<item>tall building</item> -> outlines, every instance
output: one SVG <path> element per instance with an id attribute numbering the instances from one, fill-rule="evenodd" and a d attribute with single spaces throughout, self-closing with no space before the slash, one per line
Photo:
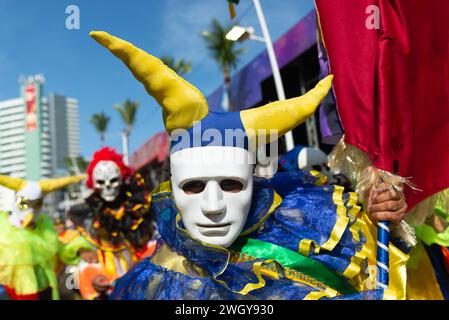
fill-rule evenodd
<path id="1" fill-rule="evenodd" d="M 52 175 L 51 150 L 50 124 L 48 103 L 46 99 L 42 98 L 40 105 L 39 124 L 39 129 L 28 130 L 26 126 L 26 110 L 24 97 L 10 100 L 0 102 L 0 174 L 35 180 L 39 180 L 43 178 L 47 178 Z"/>
<path id="2" fill-rule="evenodd" d="M 78 103 L 76 99 L 54 94 L 50 94 L 48 98 L 43 95 L 45 82 L 42 76 L 33 76 L 26 80 L 22 85 L 20 97 L 0 102 L 0 174 L 36 181 L 67 174 L 67 164 L 66 159 L 70 157 L 78 157 L 80 152 L 79 135 Z M 47 208 L 51 211 L 56 210 L 54 205 Z M 55 201 L 56 197 L 50 197 Z"/>
<path id="3" fill-rule="evenodd" d="M 22 97 L 10 100 L 0 102 L 0 174 L 5 175 L 9 175 L 20 178 L 26 178 L 26 161 L 25 157 L 26 153 L 25 130 L 25 108 Z"/>
<path id="4" fill-rule="evenodd" d="M 51 129 L 52 153 L 52 162 L 54 174 L 64 174 L 66 171 L 68 158 L 74 158 L 79 157 L 80 153 L 79 132 L 78 105 L 78 100 L 55 94 L 49 94 L 49 104 Z"/>

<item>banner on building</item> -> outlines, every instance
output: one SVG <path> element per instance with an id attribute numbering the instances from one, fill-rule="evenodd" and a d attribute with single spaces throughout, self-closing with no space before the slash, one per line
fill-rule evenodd
<path id="1" fill-rule="evenodd" d="M 25 113 L 26 131 L 34 131 L 38 129 L 38 121 L 37 104 L 38 100 L 37 95 L 37 89 L 35 84 L 31 84 L 25 87 Z"/>
<path id="2" fill-rule="evenodd" d="M 165 131 L 157 133 L 148 140 L 137 150 L 131 155 L 130 162 L 131 166 L 134 170 L 138 170 L 150 163 L 154 161 L 161 163 L 165 160 L 169 153 L 170 145 L 170 140 L 168 135 Z"/>

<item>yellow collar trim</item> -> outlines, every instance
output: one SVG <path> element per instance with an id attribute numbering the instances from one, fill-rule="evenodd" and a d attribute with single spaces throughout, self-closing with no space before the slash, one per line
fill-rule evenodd
<path id="1" fill-rule="evenodd" d="M 346 215 L 346 208 L 344 205 L 342 196 L 343 194 L 344 188 L 335 184 L 333 195 L 333 201 L 337 208 L 337 213 L 338 217 L 330 236 L 328 240 L 320 246 L 321 248 L 329 251 L 333 250 L 340 240 L 349 222 L 349 218 Z"/>

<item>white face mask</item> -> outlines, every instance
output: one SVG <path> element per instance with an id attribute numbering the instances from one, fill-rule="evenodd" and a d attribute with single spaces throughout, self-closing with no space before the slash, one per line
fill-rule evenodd
<path id="1" fill-rule="evenodd" d="M 16 193 L 10 216 L 10 220 L 11 224 L 18 228 L 26 228 L 34 219 L 40 212 L 42 205 L 43 197 L 41 189 L 38 183 L 30 181 L 28 181 L 24 188 Z"/>
<path id="2" fill-rule="evenodd" d="M 93 180 L 95 189 L 99 192 L 101 198 L 107 202 L 113 202 L 117 198 L 120 193 L 122 182 L 120 168 L 112 161 L 99 161 L 97 165 L 93 168 Z"/>
<path id="3" fill-rule="evenodd" d="M 175 152 L 171 157 L 171 179 L 174 199 L 177 207 L 181 214 L 183 224 L 189 233 L 194 237 L 206 243 L 228 247 L 234 242 L 241 232 L 246 221 L 251 204 L 253 188 L 253 162 L 247 159 L 253 159 L 253 155 L 244 149 L 231 147 L 200 147 L 186 149 Z"/>

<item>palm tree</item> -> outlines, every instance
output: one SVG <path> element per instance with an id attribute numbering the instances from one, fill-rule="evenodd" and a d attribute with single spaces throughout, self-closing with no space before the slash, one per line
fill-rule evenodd
<path id="1" fill-rule="evenodd" d="M 178 75 L 182 76 L 187 74 L 191 72 L 192 70 L 192 63 L 189 61 L 183 59 L 175 60 L 173 57 L 165 55 L 161 59 L 168 67 L 175 71 Z"/>
<path id="2" fill-rule="evenodd" d="M 223 26 L 215 19 L 213 19 L 211 25 L 210 30 L 202 32 L 202 35 L 206 41 L 207 47 L 213 57 L 219 65 L 223 73 L 225 87 L 228 98 L 228 109 L 232 112 L 232 107 L 230 97 L 231 70 L 237 68 L 239 57 L 244 53 L 245 49 L 236 47 L 236 42 L 226 39 L 226 35 L 231 28 Z"/>
<path id="3" fill-rule="evenodd" d="M 129 140 L 132 130 L 132 128 L 135 122 L 136 118 L 137 111 L 139 107 L 138 103 L 130 100 L 126 100 L 122 105 L 115 105 L 114 107 L 119 113 L 125 125 L 125 128 L 122 133 L 123 152 L 124 156 L 124 160 L 126 164 L 129 164 Z"/>
<path id="4" fill-rule="evenodd" d="M 67 168 L 70 174 L 75 175 L 79 175 L 86 172 L 89 162 L 84 157 L 80 156 L 76 157 L 66 157 L 65 160 Z"/>
<path id="5" fill-rule="evenodd" d="M 105 139 L 105 133 L 107 130 L 110 119 L 110 117 L 108 116 L 103 112 L 97 114 L 93 114 L 90 120 L 90 122 L 95 128 L 100 135 L 100 141 L 102 146 L 104 145 Z"/>

